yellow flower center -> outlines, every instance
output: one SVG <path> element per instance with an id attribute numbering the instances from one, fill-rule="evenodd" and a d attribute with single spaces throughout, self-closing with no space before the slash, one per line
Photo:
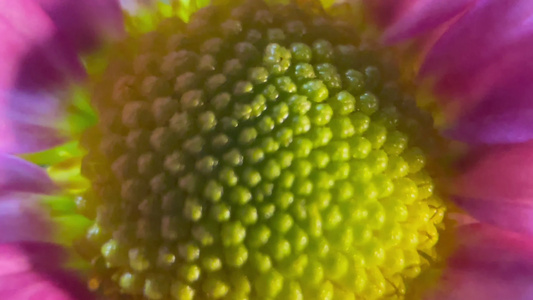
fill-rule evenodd
<path id="1" fill-rule="evenodd" d="M 134 299 L 362 299 L 403 298 L 412 280 L 438 258 L 435 248 L 444 211 L 433 182 L 435 158 L 431 152 L 439 141 L 431 120 L 404 91 L 392 64 L 380 52 L 367 46 L 359 31 L 347 24 L 330 18 L 326 13 L 310 12 L 295 5 L 269 5 L 256 1 L 241 5 L 210 6 L 195 14 L 187 24 L 174 17 L 164 21 L 156 30 L 115 45 L 112 62 L 96 89 L 92 102 L 100 116 L 96 127 L 84 133 L 84 146 L 87 150 L 81 173 L 91 181 L 91 187 L 83 197 L 84 211 L 95 220 L 84 238 L 84 252 L 108 296 L 126 295 Z"/>

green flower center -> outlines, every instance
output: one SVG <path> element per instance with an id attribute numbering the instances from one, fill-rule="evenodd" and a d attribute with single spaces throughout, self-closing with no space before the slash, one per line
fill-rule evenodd
<path id="1" fill-rule="evenodd" d="M 98 125 L 85 133 L 84 144 L 88 152 L 83 161 L 82 172 L 92 184 L 81 202 L 94 223 L 86 234 L 83 251 L 92 263 L 95 275 L 102 279 L 103 291 L 118 298 L 129 295 L 133 299 L 374 299 L 403 297 L 409 284 L 436 256 L 434 246 L 438 238 L 438 227 L 444 214 L 439 198 L 433 194 L 434 186 L 428 165 L 432 159 L 427 150 L 435 138 L 432 122 L 399 87 L 390 65 L 382 61 L 377 51 L 364 50 L 358 33 L 349 26 L 316 13 L 307 13 L 293 5 L 274 6 L 254 2 L 240 6 L 204 8 L 187 25 L 174 18 L 163 22 L 158 30 L 124 42 L 116 47 L 118 53 L 98 86 L 93 102 L 100 116 Z"/>

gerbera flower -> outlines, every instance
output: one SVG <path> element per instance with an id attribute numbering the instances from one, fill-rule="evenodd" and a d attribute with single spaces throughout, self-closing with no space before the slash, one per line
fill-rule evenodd
<path id="1" fill-rule="evenodd" d="M 378 1 L 339 3 L 332 1 L 169 1 L 128 8 L 125 19 L 127 35 L 98 48 L 104 36 L 118 37 L 121 19 L 115 2 L 27 1 L 0 3 L 5 40 L 0 49 L 8 59 L 0 65 L 0 82 L 3 116 L 0 164 L 1 296 L 8 299 L 83 299 L 91 297 L 114 299 L 532 299 L 533 266 L 530 215 L 531 125 L 528 116 L 533 65 L 530 50 L 533 7 L 527 0 L 499 1 Z M 72 91 L 67 85 L 84 78 L 84 70 L 76 55 L 90 49 L 99 51 L 83 61 L 90 78 Z M 89 289 L 80 284 L 71 270 L 79 270 Z M 31 13 L 31 22 L 20 22 Z"/>

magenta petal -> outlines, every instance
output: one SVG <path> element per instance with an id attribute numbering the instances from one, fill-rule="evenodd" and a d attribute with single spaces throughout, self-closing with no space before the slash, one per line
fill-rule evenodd
<path id="1" fill-rule="evenodd" d="M 52 227 L 47 217 L 47 213 L 38 204 L 39 199 L 33 195 L 18 193 L 0 196 L 0 243 L 24 241 L 45 241 L 51 237 Z"/>
<path id="2" fill-rule="evenodd" d="M 462 167 L 461 175 L 454 180 L 454 193 L 457 204 L 478 220 L 492 224 L 506 229 L 524 233 L 533 234 L 533 185 L 530 184 L 533 177 L 533 142 L 527 143 L 484 147 L 472 152 L 469 156 L 465 158 L 465 163 Z"/>
<path id="3" fill-rule="evenodd" d="M 30 271 L 33 269 L 55 269 L 67 260 L 66 259 L 65 254 L 61 247 L 55 244 L 35 242 L 20 242 L 16 243 L 10 243 L 0 244 L 0 276 L 16 273 Z"/>
<path id="4" fill-rule="evenodd" d="M 488 62 L 499 55 L 501 50 L 532 35 L 533 29 L 533 22 L 531 18 L 533 13 L 533 2 L 526 0 L 511 0 L 507 1 L 491 0 L 478 0 L 472 8 L 446 31 L 429 54 L 425 63 L 423 71 L 435 74 L 444 74 L 455 70 L 464 69 L 468 70 L 473 67 L 479 67 L 483 62 Z"/>
<path id="5" fill-rule="evenodd" d="M 533 300 L 533 240 L 517 234 L 497 229 L 488 225 L 476 224 L 458 228 L 458 239 L 459 247 L 449 260 L 441 282 L 437 290 L 424 300 L 500 300 L 504 299 L 523 300 Z"/>
<path id="6" fill-rule="evenodd" d="M 14 192 L 41 193 L 47 193 L 52 192 L 55 186 L 43 168 L 16 157 L 0 153 L 0 195 L 3 195 Z"/>
<path id="7" fill-rule="evenodd" d="M 40 95 L 31 95 L 20 93 L 0 93 L 0 138 L 0 152 L 16 154 L 21 153 L 36 152 L 50 148 L 65 141 L 58 131 L 59 120 L 63 117 L 64 105 L 55 97 L 42 94 Z"/>
<path id="8" fill-rule="evenodd" d="M 99 0 L 95 1 L 83 0 L 5 0 L 0 2 L 0 54 L 2 58 L 0 65 L 0 91 L 20 90 L 43 91 L 51 91 L 67 81 L 81 78 L 84 74 L 84 70 L 78 58 L 78 52 L 94 47 L 104 34 L 115 34 L 121 30 L 121 14 L 117 0 Z"/>
<path id="9" fill-rule="evenodd" d="M 465 164 L 462 166 L 461 175 L 456 178 L 454 183 L 455 195 L 465 198 L 483 199 L 494 201 L 533 201 L 533 186 L 530 181 L 533 177 L 533 142 L 507 145 L 489 146 L 480 148 L 471 152 L 464 160 Z"/>
<path id="10" fill-rule="evenodd" d="M 65 142 L 64 137 L 55 128 L 31 124 L 18 123 L 10 124 L 6 121 L 2 122 L 0 120 L 0 135 L 2 138 L 0 141 L 0 153 L 10 153 L 14 154 L 35 152 L 51 148 Z"/>
<path id="11" fill-rule="evenodd" d="M 76 275 L 68 272 L 57 269 L 38 271 L 26 272 L 0 276 L 0 299 L 21 300 L 89 300 L 94 298 L 83 283 L 79 281 Z"/>
<path id="12" fill-rule="evenodd" d="M 454 201 L 456 204 L 469 213 L 478 220 L 498 227 L 504 229 L 533 236 L 533 202 L 529 201 L 495 201 L 456 197 Z"/>
<path id="13" fill-rule="evenodd" d="M 56 0 L 35 0 L 51 18 L 61 33 L 77 50 L 84 51 L 93 48 L 101 38 L 103 36 L 115 36 L 122 33 L 122 26 L 123 24 L 120 6 L 117 0 L 78 0 L 74 1 Z"/>
<path id="14" fill-rule="evenodd" d="M 33 0 L 6 0 L 0 2 L 0 54 L 2 58 L 0 65 L 0 91 L 16 89 L 46 90 L 63 82 L 70 76 L 77 78 L 81 77 L 84 73 L 74 48 L 62 37 L 58 35 L 58 31 L 56 26 L 45 12 Z"/>
<path id="15" fill-rule="evenodd" d="M 388 42 L 396 42 L 414 37 L 434 29 L 445 23 L 463 12 L 475 1 L 471 0 L 451 0 L 445 1 L 423 0 L 414 0 L 410 1 L 404 1 L 397 11 L 393 22 L 389 24 L 384 34 L 384 39 Z"/>
<path id="16" fill-rule="evenodd" d="M 61 267 L 66 260 L 65 254 L 59 246 L 47 243 L 25 242 L 18 243 L 0 244 L 0 299 L 19 300 L 77 300 L 94 299 L 87 290 L 86 286 L 79 280 L 75 274 L 62 270 Z"/>
<path id="17" fill-rule="evenodd" d="M 509 95 L 505 98 L 499 92 L 505 82 L 513 82 L 521 79 L 523 68 L 531 70 L 531 51 L 533 32 L 533 2 L 528 0 L 512 0 L 508 1 L 490 0 L 479 0 L 463 15 L 444 32 L 428 53 L 421 70 L 422 76 L 428 76 L 436 79 L 437 92 L 443 94 L 449 103 L 455 110 L 464 111 L 473 107 L 492 94 L 499 93 L 499 101 L 507 103 L 514 100 L 514 94 L 520 94 L 525 86 L 521 86 L 518 90 L 514 90 L 515 86 L 507 88 Z"/>
<path id="18" fill-rule="evenodd" d="M 463 111 L 447 134 L 454 138 L 470 143 L 510 143 L 523 142 L 533 139 L 533 103 L 532 99 L 533 89 L 531 82 L 533 74 L 533 35 L 530 40 L 526 40 L 508 51 L 490 65 L 473 74 L 465 73 L 455 76 L 454 79 L 464 83 L 462 87 L 451 83 L 451 87 L 447 89 L 449 94 L 453 88 L 464 92 L 464 96 L 470 97 L 476 101 L 469 100 L 471 109 L 463 107 Z M 460 101 L 461 96 L 456 96 L 456 101 Z"/>

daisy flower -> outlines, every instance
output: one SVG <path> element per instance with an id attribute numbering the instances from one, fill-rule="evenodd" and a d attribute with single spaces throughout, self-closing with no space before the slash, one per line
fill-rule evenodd
<path id="1" fill-rule="evenodd" d="M 531 104 L 533 69 L 533 3 L 528 0 L 395 0 L 355 1 L 313 0 L 226 0 L 122 1 L 122 9 L 116 1 L 7 0 L 1 3 L 0 124 L 0 299 L 407 299 L 448 300 L 465 299 L 533 299 L 533 247 L 529 182 L 533 174 Z"/>

